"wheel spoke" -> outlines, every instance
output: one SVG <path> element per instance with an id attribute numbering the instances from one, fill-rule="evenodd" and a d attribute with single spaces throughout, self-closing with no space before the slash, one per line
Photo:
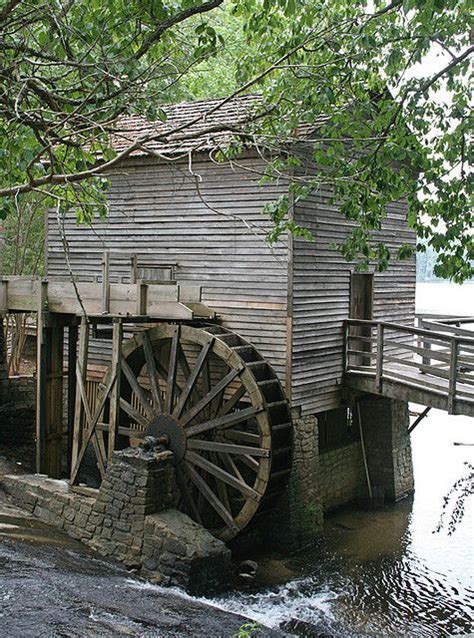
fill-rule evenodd
<path id="1" fill-rule="evenodd" d="M 240 530 L 235 523 L 232 515 L 218 498 L 199 474 L 189 463 L 185 462 L 184 466 L 191 480 L 199 491 L 213 508 L 222 519 L 226 525 L 236 533 Z"/>
<path id="2" fill-rule="evenodd" d="M 187 412 L 181 422 L 185 426 L 199 414 L 217 395 L 225 389 L 241 371 L 240 369 L 232 369 L 228 374 L 217 383 L 215 387 L 211 390 Z"/>
<path id="3" fill-rule="evenodd" d="M 202 520 L 197 506 L 194 500 L 188 485 L 182 463 L 179 463 L 175 466 L 176 470 L 176 475 L 178 486 L 186 504 L 194 520 L 202 525 Z"/>
<path id="4" fill-rule="evenodd" d="M 193 369 L 189 376 L 174 410 L 173 415 L 175 418 L 179 419 L 188 399 L 196 384 L 198 377 L 202 370 L 214 341 L 212 336 L 203 347 L 197 359 Z"/>
<path id="5" fill-rule="evenodd" d="M 173 407 L 176 384 L 177 362 L 180 331 L 180 326 L 178 325 L 172 340 L 171 345 L 168 373 L 167 382 L 167 388 L 165 406 L 165 413 L 171 413 Z"/>
<path id="6" fill-rule="evenodd" d="M 187 446 L 192 449 L 213 451 L 221 453 L 254 457 L 269 457 L 270 451 L 265 449 L 250 447 L 252 446 L 246 446 L 216 441 L 211 441 L 196 439 L 189 439 Z"/>
<path id="7" fill-rule="evenodd" d="M 222 432 L 223 437 L 225 438 L 247 443 L 256 444 L 258 445 L 260 442 L 260 435 L 240 430 L 229 429 Z"/>
<path id="8" fill-rule="evenodd" d="M 148 424 L 148 420 L 137 410 L 128 402 L 124 398 L 120 397 L 120 407 L 136 422 L 143 427 L 146 427 Z"/>
<path id="9" fill-rule="evenodd" d="M 259 463 L 256 459 L 249 455 L 240 455 L 242 456 L 238 456 L 237 460 L 248 467 L 252 470 L 256 472 L 258 472 L 259 468 Z"/>
<path id="10" fill-rule="evenodd" d="M 227 510 L 232 511 L 229 497 L 227 484 L 216 478 L 215 480 L 218 494 L 219 498 L 225 506 Z M 219 460 L 217 453 L 211 453 L 210 459 L 217 465 Z"/>
<path id="11" fill-rule="evenodd" d="M 178 361 L 184 376 L 187 379 L 190 375 L 190 367 L 187 359 L 183 349 L 181 343 L 179 344 L 178 353 Z"/>
<path id="12" fill-rule="evenodd" d="M 219 411 L 217 416 L 223 416 L 228 413 L 237 405 L 240 400 L 244 395 L 246 391 L 245 385 L 241 385 L 237 391 L 225 402 Z"/>
<path id="13" fill-rule="evenodd" d="M 158 374 L 154 355 L 148 332 L 144 330 L 143 337 L 143 347 L 151 389 L 154 408 L 157 410 L 163 411 L 164 407 L 158 381 L 157 374 Z"/>
<path id="14" fill-rule="evenodd" d="M 246 496 L 254 500 L 259 500 L 260 496 L 253 488 L 243 481 L 238 479 L 220 467 L 196 453 L 188 450 L 186 454 L 186 460 L 187 462 L 197 466 L 236 489 Z"/>
<path id="15" fill-rule="evenodd" d="M 242 475 L 236 465 L 234 461 L 229 454 L 225 453 L 221 455 L 224 462 L 224 463 L 231 474 L 235 475 L 239 480 L 244 481 L 244 479 Z"/>
<path id="16" fill-rule="evenodd" d="M 185 429 L 185 433 L 188 438 L 216 428 L 226 428 L 241 422 L 246 421 L 250 418 L 263 411 L 263 406 L 254 406 L 205 422 L 191 426 Z"/>
<path id="17" fill-rule="evenodd" d="M 122 358 L 121 364 L 122 370 L 127 380 L 146 413 L 149 418 L 153 418 L 153 412 L 152 408 L 145 395 L 143 390 L 133 372 L 131 368 L 125 358 Z"/>

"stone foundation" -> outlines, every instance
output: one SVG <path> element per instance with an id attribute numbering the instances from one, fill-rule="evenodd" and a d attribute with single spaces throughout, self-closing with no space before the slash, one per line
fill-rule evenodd
<path id="1" fill-rule="evenodd" d="M 173 509 L 176 503 L 176 491 L 171 452 L 148 452 L 133 447 L 123 451 L 114 452 L 112 461 L 97 495 L 89 496 L 71 491 L 67 482 L 48 478 L 42 475 L 5 476 L 1 485 L 15 503 L 46 523 L 57 527 L 93 548 L 102 555 L 111 557 L 141 571 L 155 582 L 183 586 L 195 592 L 203 586 L 208 587 L 210 580 L 219 583 L 227 582 L 231 569 L 231 554 L 225 545 L 184 514 Z"/>
<path id="2" fill-rule="evenodd" d="M 319 485 L 319 464 L 317 419 L 313 416 L 294 419 L 294 448 L 292 469 L 288 485 L 284 493 L 276 504 L 274 511 L 269 514 L 261 527 L 265 544 L 274 546 L 280 549 L 298 549 L 312 543 L 322 531 L 323 513 Z"/>
<path id="3" fill-rule="evenodd" d="M 358 498 L 360 488 L 366 484 L 360 441 L 356 441 L 321 453 L 319 459 L 319 484 L 321 501 L 325 512 L 354 501 Z"/>
<path id="4" fill-rule="evenodd" d="M 414 488 L 414 481 L 410 438 L 408 433 L 409 423 L 409 417 L 408 404 L 403 401 L 370 395 L 360 400 L 359 405 L 368 464 L 370 479 L 373 486 L 382 488 L 387 499 L 397 500 L 411 493 Z"/>

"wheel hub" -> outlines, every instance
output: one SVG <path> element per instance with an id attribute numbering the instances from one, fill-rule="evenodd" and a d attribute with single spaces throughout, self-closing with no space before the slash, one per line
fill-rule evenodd
<path id="1" fill-rule="evenodd" d="M 186 438 L 183 427 L 177 419 L 170 415 L 163 414 L 156 417 L 149 423 L 145 433 L 146 436 L 152 436 L 156 438 L 163 436 L 167 436 L 169 442 L 168 447 L 173 453 L 177 461 L 181 461 L 185 455 L 186 449 Z"/>

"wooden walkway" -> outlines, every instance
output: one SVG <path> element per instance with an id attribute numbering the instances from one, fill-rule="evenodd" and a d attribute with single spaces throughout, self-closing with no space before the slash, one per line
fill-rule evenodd
<path id="1" fill-rule="evenodd" d="M 462 414 L 474 417 L 474 318 L 460 318 L 441 321 L 423 320 L 419 322 L 423 327 L 411 327 L 393 323 L 357 320 L 347 320 L 344 325 L 346 346 L 343 383 L 346 388 L 413 402 L 444 410 L 451 414 Z"/>

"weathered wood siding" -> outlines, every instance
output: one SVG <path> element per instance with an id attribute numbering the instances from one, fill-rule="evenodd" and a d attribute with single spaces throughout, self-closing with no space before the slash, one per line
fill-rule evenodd
<path id="1" fill-rule="evenodd" d="M 100 276 L 103 250 L 120 251 L 124 257 L 111 256 L 111 276 L 127 278 L 130 272 L 128 258 L 131 253 L 135 253 L 153 276 L 154 265 L 175 264 L 177 281 L 203 285 L 203 300 L 222 317 L 223 324 L 251 341 L 272 364 L 284 382 L 286 371 L 288 261 L 287 243 L 282 243 L 272 251 L 264 241 L 269 225 L 262 213 L 262 206 L 268 201 L 272 201 L 287 189 L 285 184 L 258 186 L 263 166 L 260 159 L 248 157 L 239 161 L 240 168 L 214 163 L 204 156 L 189 166 L 187 161 L 166 163 L 138 158 L 131 160 L 112 176 L 109 195 L 110 213 L 105 222 L 96 221 L 91 229 L 85 225 L 76 225 L 73 216 L 65 220 L 71 265 L 74 273 L 85 280 Z M 56 218 L 52 214 L 48 222 L 47 269 L 50 276 L 65 276 L 67 270 Z M 92 343 L 98 360 L 107 360 L 107 347 Z"/>
<path id="2" fill-rule="evenodd" d="M 338 407 L 340 403 L 340 383 L 343 367 L 343 320 L 349 317 L 350 303 L 350 277 L 355 265 L 346 262 L 330 244 L 343 241 L 348 235 L 351 225 L 330 202 L 331 192 L 323 190 L 312 194 L 293 208 L 296 222 L 309 229 L 315 238 L 315 242 L 299 239 L 293 239 L 293 255 L 290 273 L 290 287 L 292 291 L 292 404 L 300 407 L 303 414 L 316 413 Z M 415 299 L 415 258 L 404 261 L 392 260 L 387 272 L 374 274 L 373 319 L 413 323 Z M 414 242 L 414 235 L 406 226 L 406 205 L 394 202 L 388 209 L 388 215 L 378 236 L 385 242 L 394 257 L 400 244 Z"/>

